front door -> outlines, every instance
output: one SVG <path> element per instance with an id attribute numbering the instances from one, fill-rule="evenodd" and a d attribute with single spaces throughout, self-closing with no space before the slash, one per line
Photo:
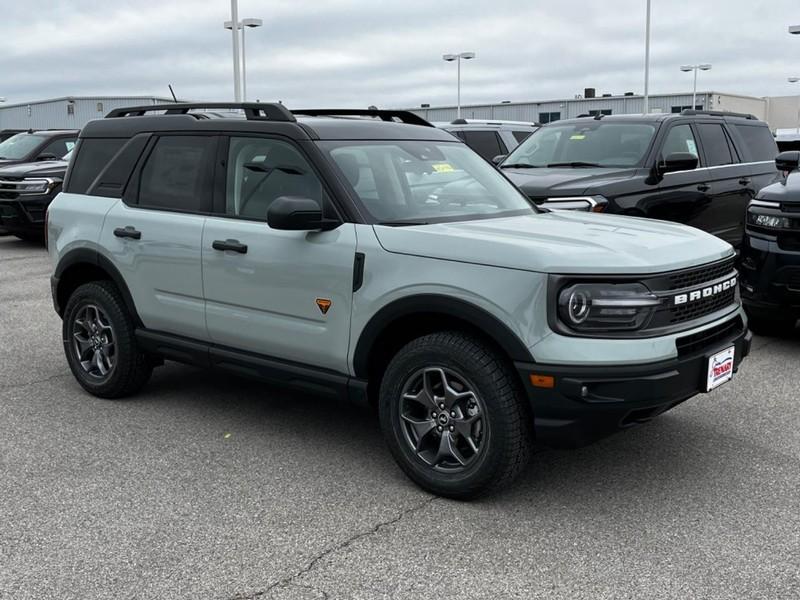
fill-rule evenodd
<path id="1" fill-rule="evenodd" d="M 344 373 L 348 371 L 347 364 L 356 237 L 354 224 L 346 223 L 333 230 L 309 232 L 272 230 L 266 223 L 267 211 L 273 201 L 280 196 L 300 196 L 315 199 L 328 211 L 333 210 L 325 188 L 301 149 L 290 141 L 274 137 L 231 137 L 224 162 L 226 175 L 224 199 L 217 208 L 219 215 L 207 217 L 202 244 L 204 290 L 209 337 L 216 344 L 288 361 L 313 365 Z"/>

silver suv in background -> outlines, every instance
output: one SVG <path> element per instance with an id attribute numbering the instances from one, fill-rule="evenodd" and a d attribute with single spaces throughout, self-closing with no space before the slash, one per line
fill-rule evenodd
<path id="1" fill-rule="evenodd" d="M 447 123 L 434 123 L 434 125 L 451 133 L 463 141 L 485 159 L 494 162 L 501 160 L 536 130 L 541 127 L 540 123 L 515 121 L 462 119 L 457 119 Z"/>
<path id="2" fill-rule="evenodd" d="M 385 440 L 401 469 L 420 486 L 440 495 L 468 499 L 511 481 L 525 467 L 532 442 L 578 445 L 644 421 L 729 381 L 749 350 L 751 338 L 737 293 L 734 249 L 722 240 L 683 225 L 620 216 L 538 209 L 502 173 L 452 136 L 408 112 L 369 110 L 288 110 L 282 104 L 237 104 L 247 118 L 202 119 L 190 112 L 199 106 L 178 104 L 120 109 L 84 127 L 62 191 L 50 205 L 48 226 L 54 306 L 61 317 L 64 351 L 75 378 L 91 395 L 117 399 L 137 392 L 165 359 L 241 374 L 323 395 L 376 405 Z"/>

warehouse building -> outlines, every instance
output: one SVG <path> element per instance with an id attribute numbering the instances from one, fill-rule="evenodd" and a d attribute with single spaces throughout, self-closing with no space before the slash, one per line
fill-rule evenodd
<path id="1" fill-rule="evenodd" d="M 644 97 L 630 92 L 620 95 L 605 94 L 596 95 L 594 88 L 586 88 L 583 93 L 572 98 L 522 102 L 505 102 L 489 104 L 461 105 L 461 118 L 476 119 L 549 122 L 576 117 L 580 115 L 640 114 L 644 112 Z M 797 110 L 792 111 L 787 107 L 797 107 L 800 97 L 764 98 L 710 91 L 696 93 L 695 109 L 748 113 L 768 122 L 772 129 L 795 126 L 797 121 Z M 677 93 L 673 94 L 650 95 L 649 100 L 649 111 L 659 113 L 676 113 L 692 107 L 692 93 Z M 448 122 L 458 117 L 456 106 L 433 107 L 424 105 L 410 109 L 431 122 Z"/>
<path id="2" fill-rule="evenodd" d="M 0 104 L 0 130 L 9 129 L 81 129 L 88 121 L 105 116 L 111 109 L 129 106 L 158 104 L 173 102 L 171 99 L 148 96 L 70 96 L 17 104 Z"/>

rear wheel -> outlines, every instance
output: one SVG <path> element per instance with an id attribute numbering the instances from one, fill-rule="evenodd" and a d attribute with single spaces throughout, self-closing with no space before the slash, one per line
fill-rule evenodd
<path id="1" fill-rule="evenodd" d="M 502 357 L 480 340 L 459 332 L 443 332 L 425 336 L 413 341 L 399 351 L 388 366 L 381 385 L 379 405 L 382 430 L 393 455 L 404 472 L 420 486 L 438 495 L 463 499 L 473 498 L 509 483 L 524 469 L 530 455 L 531 437 L 530 417 L 514 374 Z"/>
<path id="2" fill-rule="evenodd" d="M 68 301 L 64 312 L 62 329 L 65 352 L 71 371 L 82 387 L 95 396 L 110 399 L 120 398 L 137 392 L 148 380 L 152 371 L 152 362 L 138 347 L 134 336 L 135 324 L 114 284 L 108 281 L 98 281 L 85 284 L 77 288 Z"/>

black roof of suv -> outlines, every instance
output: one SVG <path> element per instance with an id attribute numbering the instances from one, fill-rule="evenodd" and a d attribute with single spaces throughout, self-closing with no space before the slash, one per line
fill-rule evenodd
<path id="1" fill-rule="evenodd" d="M 587 116 L 550 123 L 533 133 L 501 163 L 500 168 L 536 203 L 551 209 L 587 210 L 648 217 L 685 223 L 708 231 L 738 246 L 743 237 L 745 208 L 749 200 L 776 178 L 774 161 L 778 149 L 767 124 L 748 114 L 708 111 L 686 110 L 680 113 L 636 115 Z"/>

